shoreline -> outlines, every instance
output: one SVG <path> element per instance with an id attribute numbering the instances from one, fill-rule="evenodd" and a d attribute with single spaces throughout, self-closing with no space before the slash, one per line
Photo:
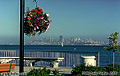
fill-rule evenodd
<path id="1" fill-rule="evenodd" d="M 108 45 L 92 45 L 86 44 L 84 45 L 65 45 L 62 47 L 67 46 L 110 46 Z M 23 45 L 26 46 L 62 46 L 60 45 Z M 19 45 L 0 45 L 1 46 L 21 46 Z M 119 46 L 120 46 L 120 45 L 119 44 Z"/>

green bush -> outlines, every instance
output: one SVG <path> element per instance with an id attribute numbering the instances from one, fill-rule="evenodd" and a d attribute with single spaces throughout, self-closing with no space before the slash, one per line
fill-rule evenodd
<path id="1" fill-rule="evenodd" d="M 81 64 L 80 66 L 77 66 L 74 68 L 73 69 L 71 72 L 72 76 L 106 76 L 104 75 L 99 75 L 101 74 L 94 75 L 82 75 L 84 71 L 85 72 L 94 73 L 95 74 L 96 71 L 97 73 L 100 72 L 98 73 L 102 72 L 100 73 L 106 72 L 106 75 L 107 73 L 111 75 L 107 75 L 108 76 L 120 76 L 120 65 L 115 64 L 114 68 L 114 70 L 112 66 L 114 65 L 110 64 L 105 67 L 91 66 L 85 66 L 85 64 Z M 117 75 L 114 74 L 118 73 L 117 74 Z"/>
<path id="2" fill-rule="evenodd" d="M 56 70 L 52 70 L 52 71 L 49 69 L 47 70 L 45 66 L 43 69 L 35 69 L 31 70 L 27 75 L 24 76 L 65 76 L 63 75 L 59 75 L 59 72 Z M 53 71 L 53 75 L 50 75 L 51 71 L 52 73 Z"/>
<path id="3" fill-rule="evenodd" d="M 30 71 L 27 75 L 28 76 L 49 76 L 50 72 L 49 68 L 47 71 L 45 66 L 43 69 L 34 69 Z"/>
<path id="4" fill-rule="evenodd" d="M 80 66 L 77 66 L 74 68 L 73 69 L 71 72 L 72 76 L 83 76 L 82 74 L 84 72 L 100 72 L 98 71 L 102 72 L 106 70 L 105 69 L 101 67 L 96 67 L 98 66 L 94 67 L 96 66 L 85 66 L 85 64 L 81 64 Z M 88 76 L 89 75 L 84 75 L 84 76 Z M 98 76 L 97 74 L 96 76 Z M 91 76 L 91 75 L 90 74 L 90 76 Z M 94 74 L 94 76 L 95 76 L 95 75 Z"/>
<path id="5" fill-rule="evenodd" d="M 120 65 L 114 64 L 114 68 L 113 69 L 113 64 L 110 64 L 105 67 L 106 71 L 106 72 L 115 71 L 120 72 Z"/>
<path id="6" fill-rule="evenodd" d="M 114 64 L 114 68 L 113 69 L 113 64 L 111 64 L 107 65 L 106 67 L 104 67 L 107 73 L 108 71 L 109 73 L 112 72 L 114 73 L 117 72 L 117 75 L 114 76 L 120 76 L 120 65 Z M 111 76 L 112 76 L 112 75 L 111 74 Z"/>

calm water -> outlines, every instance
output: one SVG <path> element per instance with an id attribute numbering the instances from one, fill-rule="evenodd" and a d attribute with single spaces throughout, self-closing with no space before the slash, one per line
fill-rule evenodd
<path id="1" fill-rule="evenodd" d="M 27 49 L 27 51 L 31 50 L 32 51 L 39 51 L 43 50 L 41 51 L 45 50 L 50 51 L 50 50 L 55 51 L 59 50 L 60 51 L 75 51 L 73 50 L 80 51 L 93 51 L 97 52 L 95 51 L 100 52 L 104 52 L 102 51 L 106 52 L 108 51 L 103 50 L 103 47 L 105 46 L 84 46 L 70 45 L 64 45 L 63 47 L 60 45 L 26 45 L 24 48 L 26 52 Z M 19 50 L 20 49 L 19 45 L 0 45 L 0 50 Z"/>
<path id="2" fill-rule="evenodd" d="M 25 51 L 79 51 L 94 52 L 100 52 L 100 64 L 101 66 L 105 65 L 109 63 L 112 63 L 112 51 L 108 51 L 103 49 L 104 46 L 82 46 L 68 45 L 64 45 L 63 47 L 59 45 L 28 45 L 24 47 Z M 0 45 L 0 50 L 15 50 L 19 51 L 19 46 L 17 45 Z M 115 54 L 115 63 L 120 65 L 120 54 L 116 53 Z"/>

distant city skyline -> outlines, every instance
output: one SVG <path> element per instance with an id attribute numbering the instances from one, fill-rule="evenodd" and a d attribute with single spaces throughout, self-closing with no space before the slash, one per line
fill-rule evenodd
<path id="1" fill-rule="evenodd" d="M 47 38 L 35 39 L 24 44 L 27 45 L 63 45 L 61 46 L 66 45 L 99 45 L 97 46 L 102 45 L 108 45 L 108 42 L 98 41 L 99 40 L 94 40 L 91 38 L 85 38 L 83 39 L 79 37 L 77 38 L 72 37 L 68 38 L 64 38 L 61 34 L 59 37 L 59 38 L 56 39 L 56 38 L 51 37 Z"/>
<path id="2" fill-rule="evenodd" d="M 56 38 L 49 36 L 49 37 L 35 38 L 33 36 L 33 39 L 25 41 L 24 45 L 63 45 L 61 44 L 68 45 L 97 45 L 95 46 L 108 45 L 109 43 L 109 39 L 108 41 L 104 41 L 90 38 L 86 38 L 76 37 L 71 37 L 67 38 L 69 37 L 65 38 L 61 35 L 60 36 Z M 12 43 L 4 43 L 6 44 L 0 43 L 0 45 L 20 45 L 17 43 L 10 42 Z M 120 45 L 120 40 L 118 40 L 118 45 Z"/>
<path id="3" fill-rule="evenodd" d="M 32 40 L 36 39 L 52 37 L 56 38 L 60 36 L 61 35 L 65 38 L 75 37 L 86 38 L 91 38 L 95 40 L 100 40 L 108 42 L 107 41 L 108 34 L 114 33 L 115 32 L 119 32 L 120 34 L 120 1 L 118 0 L 68 0 L 37 0 L 38 2 L 38 6 L 43 9 L 44 14 L 45 13 L 49 13 L 50 15 L 50 20 L 52 20 L 51 25 L 47 32 L 44 33 L 39 36 L 32 37 L 29 37 L 25 35 L 25 43 Z M 4 44 L 9 43 L 19 44 L 19 33 L 20 29 L 19 25 L 20 15 L 20 4 L 19 0 L 0 0 L 0 10 L 1 8 L 0 17 L 0 44 Z M 32 1 L 34 0 L 25 0 L 25 10 L 26 12 L 26 7 L 29 7 L 30 11 L 31 10 L 35 8 L 35 2 Z M 120 36 L 118 33 L 119 37 L 118 40 L 120 40 Z"/>

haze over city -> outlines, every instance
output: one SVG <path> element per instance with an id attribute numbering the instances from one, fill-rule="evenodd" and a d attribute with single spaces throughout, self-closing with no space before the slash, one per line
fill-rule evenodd
<path id="1" fill-rule="evenodd" d="M 50 15 L 50 20 L 52 20 L 51 25 L 51 27 L 44 33 L 43 33 L 39 36 L 32 37 L 34 36 L 29 37 L 25 35 L 25 43 L 27 43 L 36 39 L 48 38 L 51 37 L 55 39 L 59 38 L 60 34 L 61 35 L 65 38 L 72 38 L 70 37 L 79 38 L 91 38 L 94 40 L 96 40 L 105 42 L 109 41 L 107 40 L 108 34 L 110 34 L 115 32 L 119 32 L 120 34 L 120 1 L 118 0 L 37 0 L 38 2 L 38 7 L 42 8 L 44 13 L 49 13 Z M 20 4 L 19 0 L 0 0 L 0 10 L 1 8 L 0 17 L 0 44 L 8 44 L 12 43 L 15 44 L 19 44 L 19 40 L 20 28 L 19 24 L 20 16 Z M 27 10 L 26 7 L 29 7 L 30 11 L 31 10 L 35 8 L 35 2 L 32 1 L 34 0 L 25 0 L 25 11 Z M 117 40 L 120 40 L 120 36 L 119 39 Z"/>

